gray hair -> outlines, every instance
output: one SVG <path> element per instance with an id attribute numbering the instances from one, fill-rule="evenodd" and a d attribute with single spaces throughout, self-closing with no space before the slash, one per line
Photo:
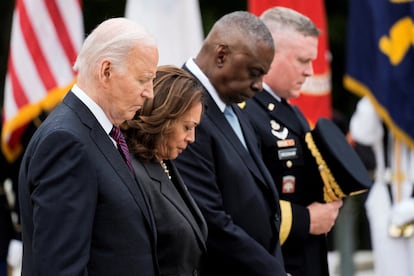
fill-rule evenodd
<path id="1" fill-rule="evenodd" d="M 274 8 L 267 9 L 260 17 L 273 34 L 282 31 L 295 31 L 300 33 L 306 36 L 310 36 L 319 37 L 320 31 L 311 19 L 300 13 L 296 11 L 289 8 L 283 7 L 272 7 Z"/>
<path id="2" fill-rule="evenodd" d="M 234 35 L 236 36 L 252 46 L 257 45 L 258 42 L 264 42 L 265 45 L 273 49 L 274 49 L 274 44 L 273 39 L 269 30 L 263 22 L 256 16 L 251 13 L 244 11 L 236 11 L 231 13 L 227 14 L 222 17 L 214 24 L 210 33 L 219 32 L 221 37 L 225 39 L 233 36 Z M 235 41 L 231 39 L 227 39 L 227 40 Z"/>
<path id="3" fill-rule="evenodd" d="M 146 31 L 144 27 L 128 19 L 119 17 L 105 20 L 93 30 L 91 34 L 86 38 L 73 67 L 73 69 L 77 71 L 80 76 L 92 76 L 96 66 L 105 58 L 111 61 L 113 65 L 121 70 L 126 61 L 131 50 L 132 50 L 139 45 L 151 47 L 156 47 L 156 40 Z"/>

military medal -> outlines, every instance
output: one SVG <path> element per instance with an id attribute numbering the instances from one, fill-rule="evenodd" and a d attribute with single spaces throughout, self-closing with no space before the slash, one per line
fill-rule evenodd
<path id="1" fill-rule="evenodd" d="M 272 130 L 276 130 L 276 131 L 280 130 L 280 124 L 275 121 L 276 120 L 271 120 L 270 123 Z"/>
<path id="2" fill-rule="evenodd" d="M 272 129 L 271 132 L 274 136 L 281 140 L 283 140 L 287 138 L 289 132 L 287 128 L 285 127 L 281 128 L 280 124 L 275 121 L 276 120 L 271 120 L 270 123 Z"/>
<path id="3" fill-rule="evenodd" d="M 295 144 L 295 140 L 293 139 L 287 139 L 285 140 L 279 140 L 276 142 L 278 147 L 281 148 L 294 146 Z"/>

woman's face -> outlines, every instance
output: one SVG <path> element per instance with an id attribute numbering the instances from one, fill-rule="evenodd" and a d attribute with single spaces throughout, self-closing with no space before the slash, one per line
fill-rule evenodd
<path id="1" fill-rule="evenodd" d="M 187 145 L 195 141 L 195 130 L 196 126 L 200 123 L 202 111 L 202 103 L 198 103 L 191 108 L 180 118 L 174 122 L 172 126 L 173 130 L 166 140 L 163 144 L 160 154 L 162 159 L 166 159 L 171 160 L 175 159 L 186 149 Z"/>

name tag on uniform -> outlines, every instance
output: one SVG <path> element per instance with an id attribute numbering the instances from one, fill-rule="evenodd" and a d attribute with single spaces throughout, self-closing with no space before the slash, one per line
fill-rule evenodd
<path id="1" fill-rule="evenodd" d="M 283 160 L 295 158 L 297 157 L 297 151 L 296 147 L 292 148 L 278 150 L 278 156 L 279 160 Z"/>
<path id="2" fill-rule="evenodd" d="M 284 176 L 282 182 L 282 193 L 285 194 L 290 194 L 295 192 L 295 177 L 293 176 L 287 175 L 289 176 Z"/>

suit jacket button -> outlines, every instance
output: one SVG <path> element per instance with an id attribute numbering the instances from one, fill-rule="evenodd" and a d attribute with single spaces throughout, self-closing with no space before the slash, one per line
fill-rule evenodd
<path id="1" fill-rule="evenodd" d="M 276 222 L 279 222 L 280 221 L 280 217 L 278 213 L 277 214 L 276 212 L 275 217 Z"/>
<path id="2" fill-rule="evenodd" d="M 286 161 L 286 166 L 289 168 L 291 168 L 293 164 L 291 160 L 287 160 L 289 161 Z"/>

